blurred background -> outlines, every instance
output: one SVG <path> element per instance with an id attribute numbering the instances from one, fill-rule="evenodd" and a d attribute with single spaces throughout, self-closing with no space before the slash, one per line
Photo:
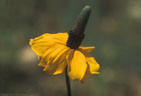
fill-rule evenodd
<path id="1" fill-rule="evenodd" d="M 141 0 L 0 0 L 0 96 L 66 96 L 66 87 L 65 82 L 64 75 L 52 76 L 51 77 L 45 74 L 40 67 L 37 66 L 38 60 L 35 54 L 31 49 L 28 43 L 29 39 L 40 35 L 46 32 L 52 33 L 69 31 L 72 27 L 79 13 L 84 5 L 88 4 L 92 6 L 92 13 L 89 20 L 86 30 L 86 36 L 84 40 L 82 45 L 88 46 L 92 45 L 96 46 L 95 51 L 90 55 L 94 56 L 101 66 L 101 73 L 98 75 L 93 75 L 89 76 L 88 80 L 83 84 L 77 81 L 71 81 L 72 91 L 73 96 L 141 96 L 141 50 L 140 52 L 141 46 Z"/>

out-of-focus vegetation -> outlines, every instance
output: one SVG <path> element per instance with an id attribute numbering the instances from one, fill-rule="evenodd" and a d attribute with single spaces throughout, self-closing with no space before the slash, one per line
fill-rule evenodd
<path id="1" fill-rule="evenodd" d="M 101 74 L 94 76 L 90 76 L 86 83 L 82 84 L 78 82 L 72 81 L 72 92 L 73 96 L 141 96 L 141 58 L 140 60 L 141 54 L 141 5 L 141 0 L 54 0 L 0 0 L 0 96 L 66 96 L 66 92 L 64 75 L 54 76 L 50 77 L 45 74 L 40 67 L 37 66 L 38 63 L 37 58 L 31 49 L 28 44 L 29 39 L 36 36 L 46 32 L 54 33 L 59 32 L 65 32 L 70 30 L 75 21 L 75 20 L 81 9 L 85 4 L 89 4 L 93 6 L 92 13 L 86 29 L 86 37 L 84 40 L 83 45 L 92 45 L 96 46 L 96 50 L 91 54 L 96 57 L 101 66 Z"/>

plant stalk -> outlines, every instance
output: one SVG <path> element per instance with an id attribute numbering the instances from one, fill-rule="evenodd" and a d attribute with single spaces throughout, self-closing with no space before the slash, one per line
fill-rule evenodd
<path id="1" fill-rule="evenodd" d="M 65 69 L 65 74 L 66 84 L 67 92 L 68 96 L 71 96 L 71 91 L 70 80 L 67 73 L 67 66 Z"/>

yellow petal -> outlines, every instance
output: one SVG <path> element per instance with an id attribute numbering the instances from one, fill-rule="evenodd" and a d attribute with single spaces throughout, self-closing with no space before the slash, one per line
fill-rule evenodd
<path id="1" fill-rule="evenodd" d="M 58 63 L 57 66 L 56 71 L 52 74 L 55 75 L 63 73 L 66 66 L 66 56 L 70 48 L 66 47 L 67 48 L 63 48 L 65 49 L 61 51 L 56 57 L 53 61 L 53 63 Z"/>
<path id="2" fill-rule="evenodd" d="M 60 74 L 64 72 L 66 66 L 67 67 L 66 65 L 68 65 L 68 63 L 71 59 L 69 58 L 72 58 L 73 54 L 73 49 L 67 48 L 67 49 L 62 55 L 62 57 L 61 55 L 59 59 L 58 57 L 58 61 L 61 57 L 62 58 L 65 60 L 63 62 L 59 64 L 56 70 L 53 74 L 54 75 Z M 57 61 L 56 60 L 56 62 L 57 62 Z"/>
<path id="3" fill-rule="evenodd" d="M 49 62 L 48 57 L 55 49 L 56 47 L 54 46 L 56 45 L 52 46 L 46 50 L 44 54 L 41 56 L 40 57 L 40 62 L 39 66 L 43 66 L 43 67 L 47 65 Z"/>
<path id="4" fill-rule="evenodd" d="M 81 47 L 83 46 L 79 47 L 80 49 L 84 51 L 89 52 L 93 51 L 95 47 L 94 46 L 86 47 Z"/>
<path id="5" fill-rule="evenodd" d="M 89 69 L 91 74 L 98 74 L 99 73 L 100 65 L 96 62 L 95 58 L 91 57 L 87 57 L 86 61 L 87 59 L 87 63 L 89 67 Z"/>
<path id="6" fill-rule="evenodd" d="M 67 52 L 68 52 L 70 48 L 66 46 L 62 45 L 60 45 L 59 44 L 58 49 L 55 50 L 60 50 L 60 51 L 57 55 L 53 60 L 52 62 L 54 63 L 55 62 L 60 62 L 65 61 Z"/>
<path id="7" fill-rule="evenodd" d="M 84 76 L 83 77 L 80 81 L 82 83 L 83 83 L 87 80 L 89 73 L 90 75 L 89 68 L 88 66 Z"/>
<path id="8" fill-rule="evenodd" d="M 53 49 L 55 49 L 51 51 L 53 52 L 51 52 L 47 55 L 46 53 L 46 56 L 44 58 L 44 63 L 45 61 L 46 65 L 44 69 L 44 71 L 45 71 L 50 74 L 54 73 L 56 70 L 60 70 L 58 71 L 62 70 L 61 71 L 64 69 L 65 65 L 64 66 L 65 62 L 64 64 L 65 58 L 66 53 L 65 55 L 65 53 L 69 48 L 63 45 L 58 45 L 60 44 L 53 46 L 52 50 Z"/>
<path id="9" fill-rule="evenodd" d="M 31 38 L 29 43 L 34 52 L 39 56 L 43 55 L 45 53 L 46 49 L 52 46 L 52 45 L 58 43 L 56 44 L 61 44 L 65 45 L 68 37 L 68 34 L 66 33 L 60 33 L 52 34 L 46 33 L 42 35 L 33 39 L 32 40 Z"/>
<path id="10" fill-rule="evenodd" d="M 98 72 L 100 68 L 100 65 L 96 62 L 95 58 L 90 56 L 88 52 L 81 49 L 79 49 L 85 56 L 86 57 L 86 61 L 89 67 L 90 73 L 93 74 L 99 74 L 99 72 Z"/>
<path id="11" fill-rule="evenodd" d="M 54 75 L 62 74 L 64 71 L 66 66 L 66 62 L 63 62 L 59 64 L 56 70 L 53 74 Z"/>
<path id="12" fill-rule="evenodd" d="M 87 67 L 85 56 L 78 50 L 76 50 L 75 49 L 74 54 L 71 61 L 69 65 L 68 65 L 70 70 L 69 70 L 68 74 L 73 80 L 77 80 L 75 79 L 80 80 L 81 80 L 85 74 Z"/>

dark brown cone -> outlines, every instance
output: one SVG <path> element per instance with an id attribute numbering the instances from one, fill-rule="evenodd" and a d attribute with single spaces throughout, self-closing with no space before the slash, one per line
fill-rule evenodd
<path id="1" fill-rule="evenodd" d="M 91 7 L 88 5 L 86 5 L 82 10 L 79 16 L 78 17 L 77 21 L 73 28 L 72 29 L 69 34 L 69 39 L 68 37 L 67 44 L 66 45 L 72 49 L 77 49 L 80 45 L 82 41 L 84 38 L 84 33 L 89 17 L 89 16 L 91 12 Z"/>

